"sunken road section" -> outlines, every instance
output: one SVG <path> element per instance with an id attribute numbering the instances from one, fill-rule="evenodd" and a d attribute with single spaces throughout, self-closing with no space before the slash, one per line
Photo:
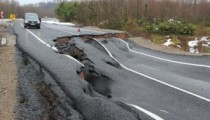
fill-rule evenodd
<path id="1" fill-rule="evenodd" d="M 111 89 L 110 87 L 113 81 L 113 80 L 106 75 L 100 67 L 98 68 L 94 67 L 100 64 L 105 64 L 114 67 L 118 69 L 122 69 L 119 63 L 114 60 L 110 58 L 102 46 L 97 42 L 96 43 L 96 39 L 109 39 L 114 37 L 123 38 L 127 38 L 128 36 L 127 34 L 123 33 L 116 33 L 118 34 L 113 34 L 95 35 L 91 35 L 73 36 L 69 36 L 57 38 L 57 39 L 53 41 L 56 42 L 55 47 L 58 49 L 58 53 L 63 54 L 69 55 L 73 57 L 84 65 L 84 66 L 80 68 L 77 72 L 80 77 L 85 80 L 92 85 L 94 90 L 95 90 L 99 93 L 108 98 L 112 97 L 111 93 Z"/>
<path id="2" fill-rule="evenodd" d="M 85 82 L 87 82 L 88 86 L 87 89 L 84 89 L 84 92 L 89 95 L 93 97 L 103 98 L 106 102 L 111 102 L 114 106 L 105 105 L 101 100 L 100 104 L 104 104 L 102 109 L 106 111 L 107 107 L 110 107 L 108 111 L 109 111 L 109 115 L 105 113 L 107 112 L 101 113 L 101 111 L 98 111 L 97 110 L 97 115 L 93 117 L 94 119 L 91 120 L 101 120 L 99 119 L 108 120 L 120 120 L 118 119 L 124 120 L 128 119 L 129 120 L 135 119 L 137 120 L 141 120 L 140 115 L 137 110 L 119 101 L 112 101 L 112 84 L 114 84 L 115 80 L 109 77 L 108 71 L 110 70 L 109 68 L 121 70 L 122 68 L 119 63 L 114 60 L 110 58 L 106 51 L 96 40 L 97 39 L 104 39 L 104 41 L 113 38 L 125 38 L 125 39 L 129 36 L 126 34 L 118 33 L 116 34 L 93 35 L 70 36 L 68 36 L 60 37 L 54 40 L 55 44 L 55 46 L 58 50 L 58 53 L 67 55 L 71 56 L 82 64 L 83 66 L 76 70 L 76 72 L 80 78 L 80 81 Z M 116 110 L 115 106 L 117 106 L 121 109 Z M 127 116 L 122 118 L 122 114 Z M 120 113 L 121 110 L 124 113 Z M 98 112 L 101 114 L 99 115 L 98 116 Z M 107 66 L 107 69 L 106 67 L 102 66 Z M 91 104 L 93 103 L 89 103 L 87 104 Z"/>
<path id="3" fill-rule="evenodd" d="M 38 56 L 28 53 L 28 49 L 24 48 L 19 40 L 17 43 L 18 50 L 17 59 L 19 66 L 18 76 L 20 92 L 19 93 L 19 100 L 20 104 L 16 111 L 19 113 L 18 119 L 23 120 L 72 120 L 141 120 L 139 111 L 119 101 L 112 101 L 112 92 L 111 87 L 115 79 L 111 79 L 107 73 L 109 70 L 102 67 L 106 66 L 111 69 L 121 70 L 122 68 L 117 62 L 110 58 L 103 48 L 95 41 L 90 37 L 85 36 L 77 37 L 62 37 L 55 40 L 59 53 L 70 55 L 82 63 L 84 65 L 77 65 L 72 60 L 66 59 L 55 59 L 57 55 L 47 48 L 43 48 L 48 55 L 48 57 Z M 49 59 L 53 59 L 50 64 Z M 46 58 L 46 62 L 42 60 Z"/>

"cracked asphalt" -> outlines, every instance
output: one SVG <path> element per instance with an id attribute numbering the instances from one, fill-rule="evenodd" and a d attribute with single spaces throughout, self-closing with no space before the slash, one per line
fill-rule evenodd
<path id="1" fill-rule="evenodd" d="M 31 115 L 38 120 L 42 118 L 49 119 L 54 119 L 79 120 L 83 119 L 88 120 L 141 120 L 159 119 L 182 120 L 199 120 L 197 119 L 208 120 L 210 117 L 210 97 L 209 93 L 210 89 L 210 64 L 208 56 L 198 57 L 175 55 L 158 52 L 143 48 L 128 40 L 123 40 L 115 37 L 107 38 L 83 38 L 76 36 L 69 39 L 73 35 L 96 35 L 110 33 L 109 31 L 103 32 L 94 31 L 89 29 L 81 29 L 80 33 L 77 32 L 77 28 L 65 26 L 43 23 L 40 30 L 36 29 L 24 29 L 21 22 L 17 22 L 14 27 L 14 31 L 17 36 L 17 45 L 20 51 L 20 55 L 24 62 L 24 69 L 19 73 L 26 76 L 19 76 L 19 80 L 25 80 L 21 78 L 27 77 L 26 81 L 19 82 L 21 87 L 27 87 L 23 92 L 22 96 L 31 95 L 35 94 L 36 97 L 35 102 L 26 101 L 22 98 L 22 104 L 26 104 L 32 107 L 23 107 L 23 109 L 33 109 L 38 111 L 34 113 L 29 112 L 24 117 L 24 112 L 20 111 L 22 118 L 33 119 L 26 116 Z M 55 46 L 59 52 L 54 51 L 50 46 Z M 67 40 L 60 42 L 58 41 L 63 38 L 68 38 Z M 33 99 L 32 95 L 25 98 Z M 65 57 L 70 54 L 73 58 Z M 34 109 L 33 105 L 38 105 Z M 34 79 L 27 79 L 29 77 Z M 27 61 L 33 61 L 28 63 Z"/>

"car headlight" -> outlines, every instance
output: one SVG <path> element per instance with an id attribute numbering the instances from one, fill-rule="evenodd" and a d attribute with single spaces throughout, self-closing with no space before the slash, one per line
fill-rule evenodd
<path id="1" fill-rule="evenodd" d="M 26 23 L 30 22 L 26 20 L 25 23 Z"/>
<path id="2" fill-rule="evenodd" d="M 40 23 L 40 21 L 37 21 L 37 23 Z"/>

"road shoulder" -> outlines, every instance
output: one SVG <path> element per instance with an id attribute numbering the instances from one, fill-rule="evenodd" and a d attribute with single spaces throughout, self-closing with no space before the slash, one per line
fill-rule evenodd
<path id="1" fill-rule="evenodd" d="M 134 42 L 140 46 L 146 48 L 153 50 L 154 50 L 166 53 L 181 55 L 185 55 L 196 56 L 202 56 L 207 55 L 209 56 L 210 54 L 208 53 L 190 53 L 185 51 L 181 49 L 168 46 L 166 46 L 158 44 L 151 42 L 151 40 L 140 37 L 131 37 L 128 39 Z"/>
<path id="2" fill-rule="evenodd" d="M 7 46 L 1 47 L 0 48 L 0 119 L 3 120 L 11 120 L 16 118 L 15 108 L 17 103 L 17 98 L 16 94 L 17 88 L 17 72 L 15 58 L 15 51 L 16 53 L 15 46 L 15 36 L 7 33 L 4 33 L 3 36 L 7 38 L 8 41 Z"/>

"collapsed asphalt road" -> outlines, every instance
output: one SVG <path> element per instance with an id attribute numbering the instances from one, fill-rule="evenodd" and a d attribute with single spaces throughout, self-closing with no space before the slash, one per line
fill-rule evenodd
<path id="1" fill-rule="evenodd" d="M 23 35 L 22 32 L 17 26 L 21 24 L 16 24 L 14 29 L 17 36 L 17 46 L 32 59 L 43 69 L 52 77 L 53 81 L 47 84 L 48 89 L 49 89 L 57 100 L 55 101 L 62 101 L 62 99 L 68 99 L 64 102 L 62 106 L 70 105 L 62 111 L 69 110 L 70 112 L 66 117 L 58 111 L 59 118 L 66 119 L 70 119 L 74 118 L 74 120 L 78 119 L 97 120 L 113 120 L 121 118 L 127 120 L 136 120 L 141 119 L 140 114 L 143 114 L 137 110 L 119 101 L 110 100 L 96 92 L 92 88 L 88 83 L 80 78 L 77 72 L 82 66 L 76 62 L 62 55 L 56 53 L 51 49 L 50 49 L 43 44 L 38 41 L 32 36 L 28 34 L 27 30 L 21 28 L 26 32 Z M 24 117 L 28 119 L 40 119 L 40 116 L 45 116 L 40 108 L 40 113 L 38 113 L 42 115 L 37 115 L 33 117 L 28 117 L 23 114 L 19 119 L 24 119 Z M 56 90 L 58 85 L 59 87 L 65 95 L 60 94 L 60 90 Z M 142 115 L 142 118 L 146 118 L 151 119 L 148 115 Z M 23 104 L 31 105 L 26 102 L 29 102 L 24 100 Z M 40 107 L 35 107 L 37 111 Z M 32 109 L 27 107 L 23 109 Z M 74 111 L 77 111 L 76 112 L 74 115 Z M 63 102 L 58 102 L 61 104 Z M 50 116 L 46 118 L 51 118 Z M 24 96 L 27 97 L 27 95 Z M 70 110 L 73 109 L 73 111 Z M 56 119 L 58 118 L 53 118 Z"/>
<path id="2" fill-rule="evenodd" d="M 185 64 L 177 64 L 171 60 L 177 61 L 182 60 L 184 62 L 189 62 L 197 64 L 198 60 L 207 66 L 209 57 L 195 58 L 197 60 L 191 60 L 190 57 L 169 55 L 133 46 L 133 43 L 129 43 L 130 46 L 128 46 L 122 41 L 113 37 L 108 34 L 108 37 L 101 37 L 87 36 L 89 37 L 73 36 L 76 34 L 82 34 L 76 32 L 77 28 L 45 24 L 43 25 L 41 30 L 37 30 L 31 29 L 27 30 L 22 27 L 20 23 L 17 23 L 14 28 L 15 32 L 18 36 L 17 41 L 18 47 L 31 58 L 35 61 L 36 66 L 40 66 L 44 74 L 48 78 L 42 77 L 41 85 L 48 94 L 41 92 L 36 92 L 45 98 L 52 98 L 52 100 L 47 99 L 52 107 L 52 109 L 43 106 L 42 112 L 39 112 L 40 116 L 49 116 L 44 118 L 65 119 L 76 119 L 99 120 L 114 120 L 123 119 L 127 120 L 138 119 L 158 119 L 183 120 L 188 119 L 193 120 L 202 119 L 207 120 L 210 116 L 210 108 L 208 92 L 209 90 L 209 67 L 184 66 Z M 134 50 L 143 52 L 151 55 L 157 55 L 166 59 L 170 58 L 172 63 L 158 60 L 151 57 L 146 57 L 142 55 L 130 52 L 129 48 L 131 45 Z M 81 29 L 86 34 L 97 35 L 100 33 L 96 31 Z M 60 104 L 52 104 L 54 99 Z M 53 45 L 58 49 L 58 54 L 52 50 L 56 50 Z M 51 116 L 51 113 L 55 113 L 59 116 Z M 57 108 L 56 112 L 51 110 Z M 43 91 L 41 88 L 36 91 Z M 150 76 L 144 76 L 145 73 Z M 162 83 L 156 80 L 162 80 Z M 67 106 L 65 107 L 58 107 L 60 106 Z M 203 96 L 205 99 L 200 98 Z M 143 74 L 137 74 L 141 72 Z M 52 40 L 56 42 L 55 44 Z"/>

